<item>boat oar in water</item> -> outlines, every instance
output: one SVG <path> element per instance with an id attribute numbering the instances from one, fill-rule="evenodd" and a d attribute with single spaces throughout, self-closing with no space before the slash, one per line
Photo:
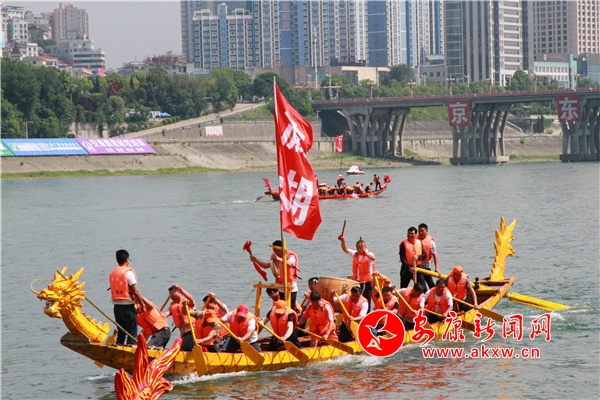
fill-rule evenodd
<path id="1" fill-rule="evenodd" d="M 192 354 L 195 362 L 196 371 L 198 376 L 204 376 L 208 371 L 202 348 L 196 341 L 195 331 L 187 303 L 184 304 L 184 305 L 190 326 L 192 336 L 194 343 L 192 350 Z"/>
<path id="2" fill-rule="evenodd" d="M 219 319 L 218 320 L 222 327 L 226 329 L 233 339 L 237 341 L 240 345 L 242 351 L 252 362 L 258 366 L 262 366 L 265 360 L 263 356 L 250 344 L 248 342 L 242 341 Z"/>
<path id="3" fill-rule="evenodd" d="M 310 358 L 299 348 L 295 345 L 289 341 L 285 340 L 285 341 L 273 331 L 260 321 L 257 321 L 259 325 L 270 333 L 279 340 L 282 341 L 287 351 L 294 357 L 299 360 L 301 364 L 307 364 Z"/>
<path id="4" fill-rule="evenodd" d="M 341 299 L 337 293 L 334 293 L 342 309 L 344 314 L 350 321 L 350 329 L 351 333 L 355 340 L 358 340 L 357 334 L 358 330 L 358 324 L 357 322 L 352 320 L 350 315 L 343 303 Z"/>
<path id="5" fill-rule="evenodd" d="M 544 310 L 551 311 L 571 308 L 572 307 L 563 304 L 557 303 L 520 294 L 516 293 L 506 293 L 504 297 L 506 297 L 510 300 L 517 303 Z M 448 275 L 441 274 L 428 270 L 420 268 L 417 268 L 418 272 L 435 277 L 445 279 Z M 482 288 L 490 288 L 487 286 L 481 285 Z"/>
<path id="6" fill-rule="evenodd" d="M 354 350 L 352 347 L 338 341 L 329 338 L 325 339 L 322 337 L 318 335 L 307 330 L 300 328 L 296 328 L 299 330 L 306 333 L 316 337 L 319 339 L 324 340 L 329 345 L 336 348 L 349 354 L 354 354 Z"/>

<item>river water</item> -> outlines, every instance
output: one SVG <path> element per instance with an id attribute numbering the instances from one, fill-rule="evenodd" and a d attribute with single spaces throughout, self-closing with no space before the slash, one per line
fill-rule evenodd
<path id="1" fill-rule="evenodd" d="M 366 182 L 374 172 L 394 178 L 386 192 L 379 198 L 321 202 L 322 224 L 311 243 L 287 236 L 288 246 L 300 255 L 301 292 L 310 276 L 344 276 L 350 273 L 351 260 L 341 252 L 337 238 L 344 220 L 348 220 L 345 235 L 350 244 L 361 235 L 377 258 L 377 268 L 398 283 L 398 242 L 405 237 L 407 228 L 425 222 L 436 239 L 442 272 L 447 273 L 457 263 L 471 276 L 487 277 L 495 255 L 493 244 L 501 216 L 517 220 L 513 244 L 516 254 L 507 260 L 506 275 L 517 275 L 514 292 L 572 305 L 573 309 L 552 313 L 551 340 L 528 339 L 529 325 L 542 311 L 503 300 L 495 310 L 504 315 L 523 314 L 525 335 L 522 341 L 501 338 L 499 325 L 488 347 L 540 348 L 539 359 L 424 359 L 419 346 L 407 346 L 391 357 L 348 356 L 329 362 L 277 372 L 249 373 L 175 380 L 175 389 L 163 398 L 399 398 L 599 398 L 599 336 L 599 169 L 597 163 L 525 163 L 504 165 L 432 166 L 369 170 L 365 176 L 348 180 Z M 271 253 L 268 244 L 279 237 L 278 204 L 264 199 L 253 204 L 252 200 L 263 192 L 262 176 L 276 180 L 274 171 L 165 176 L 112 177 L 2 181 L 2 399 L 114 399 L 114 370 L 97 368 L 93 362 L 61 346 L 58 339 L 66 332 L 63 322 L 43 315 L 43 305 L 28 288 L 35 278 L 51 278 L 56 269 L 67 265 L 69 274 L 84 266 L 87 297 L 112 316 L 107 277 L 114 264 L 114 252 L 121 247 L 129 250 L 143 295 L 162 305 L 169 285 L 178 282 L 198 299 L 211 290 L 229 306 L 254 302 L 253 284 L 259 279 L 241 246 L 250 239 L 255 256 L 265 259 Z M 339 170 L 319 170 L 319 181 L 332 183 Z M 482 344 L 468 333 L 465 342 L 458 345 L 468 351 Z M 103 322 L 105 318 L 84 301 L 84 311 Z M 453 343 L 439 342 L 434 346 L 457 347 Z M 42 280 L 34 285 L 37 291 L 46 285 Z"/>

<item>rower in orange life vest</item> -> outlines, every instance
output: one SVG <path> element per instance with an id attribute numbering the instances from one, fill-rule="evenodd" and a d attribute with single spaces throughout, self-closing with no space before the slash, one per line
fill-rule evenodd
<path id="1" fill-rule="evenodd" d="M 308 330 L 322 337 L 322 339 L 331 339 L 336 340 L 338 339 L 335 327 L 336 320 L 333 306 L 326 300 L 322 298 L 319 292 L 313 291 L 310 295 L 309 299 L 310 302 L 300 320 L 299 325 L 306 324 L 310 318 L 311 323 Z M 320 339 L 311 336 L 311 347 L 316 347 Z"/>
<path id="2" fill-rule="evenodd" d="M 414 321 L 417 312 L 425 307 L 425 288 L 422 284 L 418 282 L 413 287 L 403 288 L 399 290 L 400 295 L 401 295 L 411 307 L 407 307 L 405 302 L 400 300 L 399 305 L 399 310 L 398 314 L 403 322 L 406 330 L 414 329 L 415 324 Z"/>
<path id="3" fill-rule="evenodd" d="M 298 325 L 298 317 L 295 311 L 288 306 L 284 300 L 278 300 L 274 305 L 267 315 L 273 330 L 283 341 L 289 341 L 299 348 L 301 347 L 298 337 L 296 329 Z M 269 351 L 276 351 L 282 343 L 277 337 L 273 336 L 271 339 L 267 349 Z"/>
<path id="4" fill-rule="evenodd" d="M 464 274 L 461 266 L 456 265 L 448 276 L 446 281 L 448 290 L 454 298 L 468 302 L 474 305 L 476 310 L 479 308 L 476 293 L 471 283 L 468 279 L 468 275 Z M 468 311 L 472 308 L 470 306 L 454 301 L 454 309 L 457 311 Z M 471 295 L 472 301 L 467 301 L 467 292 Z"/>
<path id="5" fill-rule="evenodd" d="M 408 287 L 409 282 L 413 279 L 413 274 L 415 271 L 413 265 L 415 261 L 418 268 L 427 256 L 427 255 L 423 250 L 421 241 L 417 237 L 417 229 L 414 227 L 410 227 L 407 232 L 407 238 L 400 242 L 399 247 L 399 253 L 401 265 L 400 274 L 400 287 L 403 288 Z M 417 274 L 417 281 L 425 285 L 423 274 Z"/>
<path id="6" fill-rule="evenodd" d="M 201 300 L 208 305 L 206 305 L 206 309 L 212 309 L 215 313 L 217 318 L 221 318 L 229 312 L 230 310 L 227 305 L 223 303 L 217 299 L 214 293 L 210 292 Z M 227 343 L 230 338 L 229 334 L 226 329 L 218 329 L 216 342 L 222 351 L 226 347 Z M 229 328 L 229 323 L 225 325 Z"/>
<path id="7" fill-rule="evenodd" d="M 230 330 L 237 336 L 238 340 L 234 340 L 233 336 L 226 346 L 225 352 L 230 353 L 235 353 L 240 349 L 240 345 L 238 341 L 243 341 L 247 342 L 260 352 L 261 350 L 258 340 L 256 316 L 248 311 L 248 307 L 244 304 L 240 304 L 236 310 L 225 315 L 221 320 L 223 322 L 230 322 Z"/>
<path id="8" fill-rule="evenodd" d="M 118 266 L 113 269 L 109 276 L 109 281 L 112 301 L 114 305 L 115 322 L 133 337 L 137 337 L 137 328 L 138 326 L 137 315 L 134 303 L 134 298 L 141 306 L 142 313 L 144 312 L 143 297 L 137 286 L 137 277 L 134 270 L 129 265 L 129 254 L 126 250 L 122 249 L 116 252 L 116 259 Z M 120 328 L 117 333 L 116 344 L 125 344 L 125 339 L 127 339 L 127 344 L 133 344 L 137 343 L 128 336 Z"/>
<path id="9" fill-rule="evenodd" d="M 343 321 L 339 329 L 339 342 L 348 342 L 354 340 L 354 339 L 350 330 L 350 320 L 357 322 L 358 323 L 368 314 L 368 302 L 366 298 L 361 295 L 361 288 L 358 286 L 353 286 L 350 294 L 342 294 L 340 298 L 350 316 L 349 320 L 344 313 Z M 334 304 L 338 302 L 337 297 L 333 297 Z M 335 293 L 334 289 L 331 293 Z"/>
<path id="10" fill-rule="evenodd" d="M 399 307 L 399 303 L 397 298 L 393 294 L 393 289 L 389 286 L 383 286 L 382 291 L 383 304 L 379 295 L 377 287 L 373 292 L 372 297 L 374 305 L 373 309 L 375 310 L 384 309 L 388 310 L 395 314 L 398 314 Z"/>
<path id="11" fill-rule="evenodd" d="M 265 262 L 260 260 L 254 256 L 250 256 L 250 259 L 264 269 L 270 269 L 275 278 L 277 284 L 284 285 L 284 274 L 282 270 L 283 264 L 283 250 L 281 240 L 275 240 L 270 246 L 273 251 L 268 262 Z M 299 262 L 297 254 L 286 248 L 286 255 L 287 277 L 288 284 L 291 289 L 290 303 L 292 308 L 296 309 L 296 300 L 298 289 L 297 283 L 299 267 L 298 268 Z M 280 291 L 280 299 L 285 300 L 285 294 L 281 288 Z"/>
<path id="12" fill-rule="evenodd" d="M 453 303 L 451 294 L 446 287 L 446 282 L 442 279 L 438 279 L 436 282 L 436 286 L 428 291 L 425 295 L 425 307 L 426 309 L 442 315 L 442 318 L 428 312 L 427 319 L 429 323 L 432 323 L 440 321 L 448 317 L 450 311 L 452 311 Z"/>
<path id="13" fill-rule="evenodd" d="M 370 312 L 370 302 L 372 290 L 372 284 L 371 282 L 373 273 L 377 271 L 374 263 L 375 255 L 367 250 L 366 242 L 361 238 L 356 243 L 356 251 L 348 248 L 343 235 L 339 235 L 338 238 L 340 241 L 342 251 L 348 254 L 352 259 L 352 279 L 357 281 L 360 283 L 361 293 L 367 299 L 368 308 L 368 312 Z"/>
<path id="14" fill-rule="evenodd" d="M 418 227 L 418 234 L 417 238 L 421 241 L 424 253 L 426 254 L 426 258 L 423 261 L 420 267 L 424 269 L 431 270 L 430 260 L 433 259 L 435 267 L 435 270 L 439 276 L 440 272 L 438 262 L 437 250 L 435 240 L 433 237 L 428 234 L 428 227 L 425 223 L 421 223 Z M 423 277 L 428 286 L 429 289 L 433 288 L 434 286 L 433 278 L 428 275 L 423 275 Z M 419 277 L 416 278 L 419 280 Z"/>
<path id="15" fill-rule="evenodd" d="M 175 326 L 179 329 L 182 342 L 181 351 L 191 351 L 194 345 L 193 338 L 191 334 L 191 330 L 196 320 L 192 316 L 192 321 L 189 320 L 185 308 L 186 304 L 191 312 L 195 307 L 194 299 L 189 293 L 178 285 L 174 284 L 169 288 L 170 296 L 172 301 L 168 311 L 165 313 L 165 317 L 172 316 Z"/>
<path id="16" fill-rule="evenodd" d="M 192 317 L 196 318 L 195 329 L 196 343 L 202 346 L 204 352 L 219 353 L 220 349 L 217 342 L 219 333 L 221 328 L 216 312 L 212 309 L 207 307 L 204 311 L 199 311 L 195 310 L 190 312 Z"/>
<path id="17" fill-rule="evenodd" d="M 142 328 L 147 341 L 147 346 L 150 347 L 154 346 L 155 347 L 165 348 L 171 336 L 171 332 L 166 318 L 156 306 L 142 295 L 143 302 L 144 300 L 145 311 L 141 311 L 143 310 L 137 302 L 135 306 L 138 318 L 138 325 Z"/>

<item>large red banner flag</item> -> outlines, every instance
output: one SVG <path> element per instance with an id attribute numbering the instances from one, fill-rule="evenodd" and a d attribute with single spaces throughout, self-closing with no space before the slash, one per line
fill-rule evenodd
<path id="1" fill-rule="evenodd" d="M 281 210 L 280 215 L 282 230 L 299 238 L 308 240 L 312 239 L 321 222 L 318 191 L 316 185 L 315 175 L 306 155 L 313 143 L 313 131 L 311 125 L 286 101 L 275 82 L 275 105 L 274 116 L 276 135 Z"/>
<path id="2" fill-rule="evenodd" d="M 344 140 L 344 136 L 343 134 L 341 135 L 337 135 L 335 138 L 335 152 L 337 153 L 341 153 L 343 152 Z"/>

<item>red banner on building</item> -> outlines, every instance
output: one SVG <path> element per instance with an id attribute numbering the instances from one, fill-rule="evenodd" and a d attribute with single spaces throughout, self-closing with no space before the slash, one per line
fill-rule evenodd
<path id="1" fill-rule="evenodd" d="M 558 115 L 559 121 L 564 123 L 571 122 L 581 122 L 581 107 L 580 96 L 576 95 L 565 95 L 563 96 L 557 96 L 556 98 Z"/>
<path id="2" fill-rule="evenodd" d="M 278 87 L 275 83 L 275 109 L 274 116 L 276 135 L 281 212 L 280 214 L 282 230 L 299 238 L 308 240 L 312 239 L 321 222 L 319 203 L 319 197 L 314 172 L 306 156 L 313 143 L 313 132 L 312 127 L 287 101 L 281 93 Z"/>
<path id="3" fill-rule="evenodd" d="M 335 138 L 335 152 L 337 153 L 341 153 L 343 152 L 344 140 L 344 136 L 343 134 L 341 135 L 337 135 Z"/>
<path id="4" fill-rule="evenodd" d="M 471 124 L 470 117 L 470 109 L 468 100 L 452 100 L 447 103 L 448 108 L 449 120 L 449 126 L 468 126 Z"/>

